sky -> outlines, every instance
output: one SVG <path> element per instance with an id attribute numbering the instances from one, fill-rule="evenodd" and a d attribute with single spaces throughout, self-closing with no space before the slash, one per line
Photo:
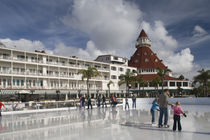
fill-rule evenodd
<path id="1" fill-rule="evenodd" d="M 183 73 L 187 78 L 191 79 L 196 75 L 198 70 L 203 68 L 210 69 L 210 4 L 209 0 L 145 0 L 58 0 L 0 0 L 0 41 L 8 47 L 31 51 L 38 50 L 46 50 L 47 53 L 65 56 L 77 56 L 84 59 L 94 60 L 98 55 L 109 54 L 126 57 L 129 59 L 136 50 L 135 45 L 136 40 L 141 30 L 145 30 L 152 42 L 151 48 L 173 72 L 177 76 Z"/>

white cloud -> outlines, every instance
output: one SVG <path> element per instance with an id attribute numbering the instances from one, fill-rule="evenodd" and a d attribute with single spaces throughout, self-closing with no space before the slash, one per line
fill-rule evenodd
<path id="1" fill-rule="evenodd" d="M 75 28 L 88 35 L 89 38 L 94 42 L 98 49 L 105 51 L 114 50 L 117 52 L 128 47 L 133 40 L 137 36 L 138 32 L 139 20 L 141 17 L 141 12 L 136 6 L 131 3 L 121 0 L 74 0 L 74 4 L 72 13 L 68 14 L 62 19 L 63 23 L 67 25 Z"/>
<path id="2" fill-rule="evenodd" d="M 98 50 L 95 46 L 94 42 L 90 41 L 88 41 L 86 46 L 88 46 L 84 49 L 70 46 L 66 46 L 65 44 L 61 43 L 57 44 L 54 49 L 54 51 L 53 49 L 54 54 L 67 56 L 76 56 L 80 58 L 87 59 L 91 60 L 95 58 L 99 55 L 101 55 L 110 53 L 111 54 L 115 52 L 109 52 Z"/>
<path id="3" fill-rule="evenodd" d="M 1 42 L 6 46 L 10 48 L 14 48 L 22 50 L 31 51 L 40 50 L 44 50 L 45 48 L 45 47 L 42 42 L 38 41 L 33 41 L 25 39 L 13 40 L 12 40 L 8 38 L 4 39 L 0 39 L 0 43 Z"/>
<path id="4" fill-rule="evenodd" d="M 208 34 L 207 31 L 204 30 L 201 26 L 197 25 L 194 27 L 193 34 L 194 39 L 195 38 L 199 38 L 203 37 Z"/>

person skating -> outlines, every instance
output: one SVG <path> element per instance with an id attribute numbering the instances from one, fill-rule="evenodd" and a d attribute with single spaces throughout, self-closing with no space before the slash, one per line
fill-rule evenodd
<path id="1" fill-rule="evenodd" d="M 182 109 L 180 103 L 181 102 L 176 102 L 176 105 L 171 105 L 171 107 L 174 112 L 174 116 L 173 117 L 174 121 L 173 126 L 173 131 L 176 131 L 176 126 L 178 122 L 178 131 L 181 131 L 182 129 L 181 123 L 180 116 L 182 113 L 186 118 L 186 115 Z"/>
<path id="2" fill-rule="evenodd" d="M 117 104 L 117 99 L 115 95 L 112 95 L 112 104 L 114 108 Z"/>
<path id="3" fill-rule="evenodd" d="M 100 107 L 101 99 L 100 95 L 99 94 L 97 98 L 98 106 L 99 107 Z"/>
<path id="4" fill-rule="evenodd" d="M 168 122 L 168 105 L 171 105 L 168 101 L 169 90 L 168 89 L 164 89 L 164 93 L 161 94 L 158 101 L 159 106 L 160 110 L 159 120 L 158 127 L 163 127 L 162 120 L 163 122 L 163 115 L 164 117 L 164 127 L 167 128 L 169 127 Z"/>
<path id="5" fill-rule="evenodd" d="M 82 99 L 82 107 L 86 108 L 85 107 L 85 98 L 83 94 L 81 101 Z"/>
<path id="6" fill-rule="evenodd" d="M 87 99 L 88 105 L 88 110 L 90 105 L 91 109 L 92 109 L 92 107 L 91 98 L 88 94 Z"/>
<path id="7" fill-rule="evenodd" d="M 129 104 L 127 96 L 126 95 L 125 102 L 125 111 L 128 106 L 128 110 L 129 108 Z"/>
<path id="8" fill-rule="evenodd" d="M 0 118 L 2 116 L 1 111 L 2 107 L 6 108 L 5 107 L 5 106 L 0 100 Z"/>
<path id="9" fill-rule="evenodd" d="M 102 104 L 103 106 L 102 105 L 103 109 L 105 104 L 105 107 L 107 107 L 106 100 L 105 96 L 103 94 L 102 99 Z"/>
<path id="10" fill-rule="evenodd" d="M 133 94 L 132 99 L 132 108 L 136 108 L 136 98 L 135 94 Z"/>
<path id="11" fill-rule="evenodd" d="M 155 111 L 158 110 L 159 110 L 158 99 L 159 98 L 154 98 L 156 99 L 152 102 L 152 106 L 150 111 L 152 116 L 152 124 L 155 124 Z"/>

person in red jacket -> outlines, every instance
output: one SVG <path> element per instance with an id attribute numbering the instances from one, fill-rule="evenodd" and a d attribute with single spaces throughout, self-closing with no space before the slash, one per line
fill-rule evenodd
<path id="1" fill-rule="evenodd" d="M 2 115 L 1 116 L 1 111 L 2 105 L 5 109 L 5 106 L 0 100 L 0 118 Z"/>

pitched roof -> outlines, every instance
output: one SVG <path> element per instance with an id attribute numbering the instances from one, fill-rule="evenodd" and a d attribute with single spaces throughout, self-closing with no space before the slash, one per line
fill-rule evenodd
<path id="1" fill-rule="evenodd" d="M 160 78 L 160 76 L 156 74 L 141 74 L 143 75 L 139 75 L 137 76 L 142 76 L 143 80 L 146 81 L 151 81 L 156 77 Z M 179 79 L 166 75 L 164 80 L 177 80 Z"/>
<path id="2" fill-rule="evenodd" d="M 145 29 L 142 29 L 138 38 L 144 37 L 148 37 L 144 30 Z"/>
<path id="3" fill-rule="evenodd" d="M 163 69 L 166 69 L 167 68 L 157 56 L 149 47 L 145 46 L 141 47 L 139 47 L 135 52 L 131 58 L 128 63 L 128 65 L 132 67 L 136 67 L 138 69 L 157 69 L 155 68 L 159 67 Z"/>

